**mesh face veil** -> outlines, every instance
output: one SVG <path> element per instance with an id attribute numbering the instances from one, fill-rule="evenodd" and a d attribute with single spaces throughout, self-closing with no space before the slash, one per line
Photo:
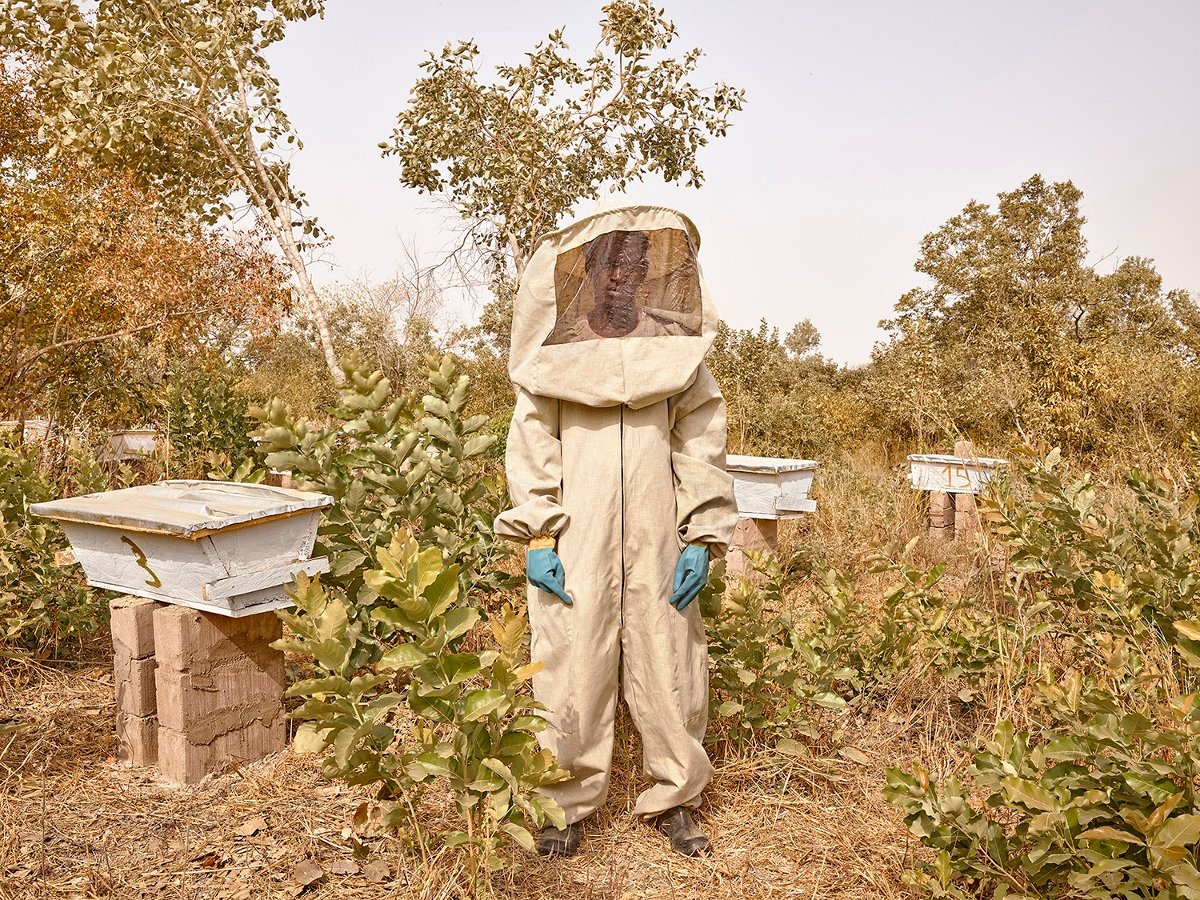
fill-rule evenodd
<path id="1" fill-rule="evenodd" d="M 682 213 L 665 207 L 629 204 L 598 211 L 542 238 L 528 262 L 514 304 L 508 374 L 516 385 L 537 395 L 601 406 L 625 404 L 635 409 L 679 393 L 693 378 L 713 340 L 719 319 L 703 280 L 697 258 L 701 238 L 693 223 Z"/>
<path id="2" fill-rule="evenodd" d="M 612 230 L 559 254 L 555 260 L 554 285 L 557 316 L 543 346 L 610 338 L 665 336 L 672 335 L 697 336 L 702 332 L 703 320 L 699 274 L 694 247 L 686 231 L 679 228 L 661 228 L 649 230 Z"/>

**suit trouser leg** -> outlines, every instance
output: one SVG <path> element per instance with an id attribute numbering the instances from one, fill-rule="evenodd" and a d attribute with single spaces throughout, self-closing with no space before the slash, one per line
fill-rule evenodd
<path id="1" fill-rule="evenodd" d="M 625 596 L 622 671 L 623 693 L 643 742 L 644 772 L 655 783 L 639 796 L 634 811 L 639 816 L 652 816 L 678 805 L 696 806 L 714 771 L 703 745 L 708 709 L 708 651 L 698 602 L 691 603 L 682 613 L 668 603 L 673 565 L 664 575 L 656 571 L 645 580 L 631 577 Z"/>
<path id="2" fill-rule="evenodd" d="M 531 659 L 545 665 L 533 678 L 534 697 L 549 709 L 544 714 L 550 726 L 538 735 L 540 745 L 553 751 L 560 766 L 571 772 L 570 779 L 542 789 L 563 808 L 567 823 L 581 820 L 599 808 L 606 799 L 610 780 L 619 656 L 619 603 L 611 596 L 607 602 L 586 592 L 571 590 L 575 604 L 569 608 L 554 596 L 531 587 L 528 597 L 531 628 Z"/>

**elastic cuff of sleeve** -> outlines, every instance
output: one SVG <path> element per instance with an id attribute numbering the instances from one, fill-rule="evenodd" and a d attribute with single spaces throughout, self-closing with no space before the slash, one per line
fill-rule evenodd
<path id="1" fill-rule="evenodd" d="M 556 543 L 555 537 L 550 536 L 540 535 L 534 537 L 529 541 L 528 548 L 531 550 L 549 548 L 554 548 Z"/>

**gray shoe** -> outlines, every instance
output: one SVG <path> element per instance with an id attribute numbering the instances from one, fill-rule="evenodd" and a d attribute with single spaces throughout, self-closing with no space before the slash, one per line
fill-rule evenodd
<path id="1" fill-rule="evenodd" d="M 545 857 L 569 857 L 578 852 L 581 842 L 583 829 L 582 822 L 569 823 L 563 830 L 549 825 L 545 826 L 539 834 L 536 843 L 536 850 L 539 855 Z"/>
<path id="2" fill-rule="evenodd" d="M 690 808 L 682 806 L 677 806 L 663 813 L 654 819 L 654 826 L 669 837 L 672 850 L 684 856 L 693 857 L 711 854 L 712 850 L 709 838 L 693 821 Z"/>

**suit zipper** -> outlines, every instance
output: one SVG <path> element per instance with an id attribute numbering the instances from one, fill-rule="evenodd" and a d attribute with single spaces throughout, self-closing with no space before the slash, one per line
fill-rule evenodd
<path id="1" fill-rule="evenodd" d="M 625 490 L 624 467 L 624 404 L 620 405 L 619 422 L 620 481 L 620 555 L 621 572 L 620 591 L 621 614 L 620 618 L 622 629 L 624 624 L 624 608 L 626 573 L 625 556 Z"/>

